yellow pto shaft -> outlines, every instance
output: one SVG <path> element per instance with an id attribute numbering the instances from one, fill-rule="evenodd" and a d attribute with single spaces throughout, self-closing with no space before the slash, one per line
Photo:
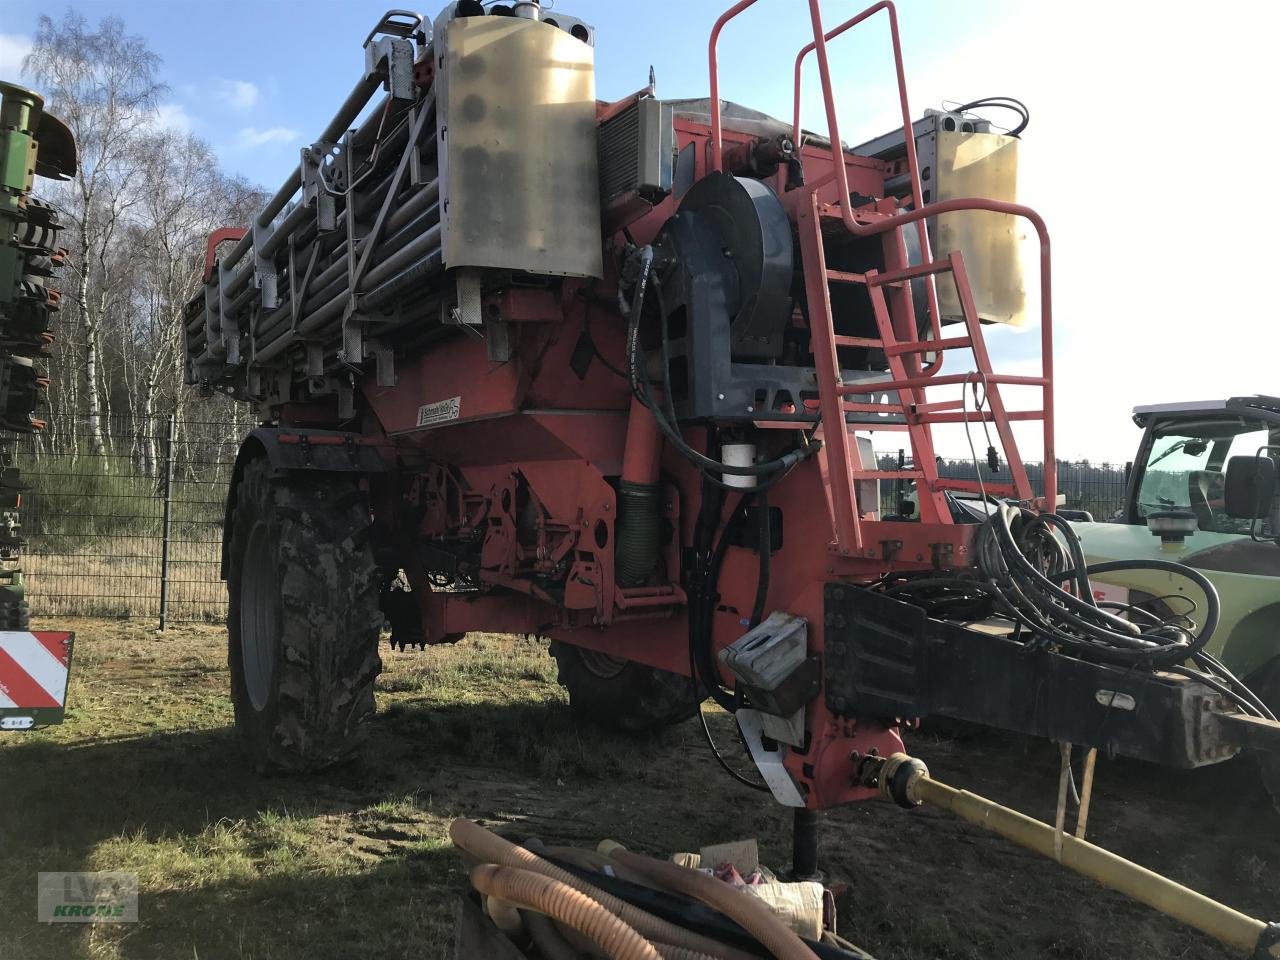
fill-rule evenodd
<path id="1" fill-rule="evenodd" d="M 928 803 L 1048 858 L 1055 859 L 1055 846 L 1060 843 L 1060 864 L 1143 903 L 1210 936 L 1250 957 L 1280 959 L 1280 928 L 1240 912 L 1095 845 L 976 794 L 954 788 L 931 778 L 924 764 L 903 754 L 896 754 L 885 761 L 878 771 L 864 769 L 863 777 L 870 773 L 886 797 L 906 807 Z"/>

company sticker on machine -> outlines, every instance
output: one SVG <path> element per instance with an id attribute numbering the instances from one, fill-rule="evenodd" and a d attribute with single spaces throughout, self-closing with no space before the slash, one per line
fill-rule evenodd
<path id="1" fill-rule="evenodd" d="M 461 396 L 456 396 L 442 401 L 420 405 L 418 412 L 417 427 L 429 426 L 458 419 L 460 415 Z"/>

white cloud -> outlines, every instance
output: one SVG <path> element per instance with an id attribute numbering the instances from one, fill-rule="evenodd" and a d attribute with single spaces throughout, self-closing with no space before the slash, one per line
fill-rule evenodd
<path id="1" fill-rule="evenodd" d="M 253 108 L 260 100 L 260 89 L 253 83 L 248 81 L 229 79 L 224 79 L 217 82 L 216 95 L 233 109 L 244 111 Z"/>
<path id="2" fill-rule="evenodd" d="M 154 125 L 161 129 L 181 134 L 191 133 L 193 126 L 193 120 L 182 105 L 174 103 L 160 105 L 157 109 L 153 121 Z"/>
<path id="3" fill-rule="evenodd" d="M 32 44 L 30 38 L 23 35 L 0 33 L 0 79 L 7 80 L 15 80 L 21 75 L 23 59 L 31 52 Z"/>
<path id="4" fill-rule="evenodd" d="M 240 130 L 237 135 L 238 145 L 244 148 L 260 147 L 275 144 L 289 144 L 297 141 L 300 135 L 296 129 L 280 126 L 276 126 L 262 129 L 254 127 L 247 127 Z"/>

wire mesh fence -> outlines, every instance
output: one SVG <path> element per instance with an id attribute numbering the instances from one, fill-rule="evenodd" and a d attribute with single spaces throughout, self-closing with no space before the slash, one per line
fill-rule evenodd
<path id="1" fill-rule="evenodd" d="M 23 494 L 21 521 L 28 542 L 22 565 L 33 612 L 40 616 L 93 616 L 160 619 L 163 613 L 169 621 L 216 621 L 225 618 L 226 596 L 220 577 L 221 530 L 225 492 L 243 427 L 229 423 L 192 422 L 169 417 L 108 419 L 97 439 L 83 426 L 62 427 L 54 444 L 44 437 L 25 438 L 16 448 L 15 462 L 28 489 Z"/>
<path id="2" fill-rule="evenodd" d="M 28 595 L 35 615 L 166 619 L 170 622 L 222 621 L 226 614 L 226 590 L 220 578 L 221 538 L 225 496 L 238 445 L 249 426 L 243 422 L 195 422 L 167 417 L 113 418 L 104 423 L 99 446 L 83 425 L 60 424 L 52 436 L 24 438 L 17 446 L 15 461 L 28 488 L 22 498 L 22 525 L 29 544 L 22 559 Z M 1108 519 L 1123 505 L 1125 482 L 1123 467 L 1060 462 L 1058 486 L 1070 507 L 1089 511 L 1098 520 Z M 939 461 L 942 476 L 969 479 L 976 477 L 974 462 L 967 458 Z M 894 514 L 906 490 L 892 481 L 881 482 L 881 511 Z M 897 469 L 898 453 L 888 452 L 877 455 L 882 469 Z M 984 479 L 1008 480 L 1007 467 L 993 472 L 980 463 Z M 1032 485 L 1040 490 L 1042 466 L 1027 464 Z"/>
<path id="3" fill-rule="evenodd" d="M 1123 465 L 1104 463 L 1097 464 L 1085 460 L 1076 462 L 1058 461 L 1057 492 L 1065 498 L 1065 505 L 1070 509 L 1087 511 L 1097 522 L 1110 520 L 1123 510 L 1126 486 L 1126 471 Z M 938 459 L 938 472 L 942 478 L 970 480 L 979 479 L 994 483 L 1010 483 L 1008 464 L 1002 462 L 992 471 L 983 460 L 975 464 L 971 457 Z M 901 499 L 908 493 L 907 484 L 882 480 L 880 488 L 881 514 L 899 513 Z M 885 470 L 898 470 L 910 465 L 910 451 L 877 453 L 878 466 Z M 1039 462 L 1025 462 L 1029 483 L 1037 495 L 1043 494 L 1043 464 Z"/>

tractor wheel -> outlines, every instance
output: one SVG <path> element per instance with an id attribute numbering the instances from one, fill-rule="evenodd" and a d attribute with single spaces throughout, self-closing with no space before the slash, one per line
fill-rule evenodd
<path id="1" fill-rule="evenodd" d="M 558 682 L 568 691 L 571 709 L 581 719 L 621 732 L 634 734 L 651 732 L 663 727 L 682 722 L 694 716 L 696 709 L 692 680 L 673 673 L 560 642 L 552 642 L 550 651 L 558 663 Z"/>
<path id="2" fill-rule="evenodd" d="M 314 771 L 352 758 L 363 743 L 374 708 L 374 680 L 382 668 L 377 649 L 383 617 L 379 609 L 379 575 L 370 540 L 371 519 L 367 500 L 354 478 L 308 473 L 274 481 L 265 459 L 248 464 L 238 487 L 230 536 L 228 583 L 229 666 L 236 725 L 254 764 L 261 773 Z"/>
<path id="3" fill-rule="evenodd" d="M 1280 661 L 1272 661 L 1249 677 L 1246 684 L 1267 706 L 1273 713 L 1280 717 Z M 1280 754 L 1269 751 L 1260 751 L 1256 754 L 1263 783 L 1269 794 L 1276 809 L 1280 812 Z"/>

